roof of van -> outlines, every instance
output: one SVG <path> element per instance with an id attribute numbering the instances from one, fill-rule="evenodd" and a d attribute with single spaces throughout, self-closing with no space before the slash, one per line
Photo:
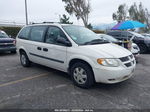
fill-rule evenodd
<path id="1" fill-rule="evenodd" d="M 59 26 L 59 27 L 64 26 L 81 26 L 79 25 L 67 24 L 54 23 L 36 23 L 34 24 L 26 25 L 25 27 L 31 26 L 35 26 L 44 25 L 42 26 L 46 25 Z"/>

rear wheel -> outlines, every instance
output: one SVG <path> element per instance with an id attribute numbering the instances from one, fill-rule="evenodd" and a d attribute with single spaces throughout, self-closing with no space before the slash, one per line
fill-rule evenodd
<path id="1" fill-rule="evenodd" d="M 20 59 L 22 66 L 27 67 L 29 67 L 31 63 L 28 58 L 27 54 L 23 51 L 20 53 Z"/>
<path id="2" fill-rule="evenodd" d="M 140 51 L 140 53 L 146 53 L 148 50 L 146 45 L 142 44 L 139 45 Z"/>
<path id="3" fill-rule="evenodd" d="M 75 63 L 71 68 L 71 72 L 70 70 L 71 73 L 71 76 L 74 83 L 76 85 L 83 88 L 90 88 L 94 83 L 94 77 L 93 72 L 90 66 L 85 63 L 81 62 L 79 62 Z"/>

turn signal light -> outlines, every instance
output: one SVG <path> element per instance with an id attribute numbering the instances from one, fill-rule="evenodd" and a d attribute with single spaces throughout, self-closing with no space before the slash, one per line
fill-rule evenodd
<path id="1" fill-rule="evenodd" d="M 97 62 L 102 65 L 104 60 L 105 59 L 97 59 Z"/>

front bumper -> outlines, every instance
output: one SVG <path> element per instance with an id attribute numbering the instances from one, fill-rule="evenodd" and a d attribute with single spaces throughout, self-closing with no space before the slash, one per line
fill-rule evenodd
<path id="1" fill-rule="evenodd" d="M 136 60 L 137 60 L 140 54 L 140 52 L 136 53 L 133 53 L 134 56 Z"/>
<path id="2" fill-rule="evenodd" d="M 12 51 L 16 51 L 16 47 L 14 46 L 10 47 L 0 47 L 0 52 Z"/>
<path id="3" fill-rule="evenodd" d="M 95 81 L 98 82 L 110 84 L 116 83 L 124 81 L 128 79 L 132 76 L 135 69 L 135 65 L 133 66 L 128 68 L 120 67 L 116 67 L 112 68 L 114 67 L 100 68 L 95 68 L 93 69 L 95 77 Z"/>

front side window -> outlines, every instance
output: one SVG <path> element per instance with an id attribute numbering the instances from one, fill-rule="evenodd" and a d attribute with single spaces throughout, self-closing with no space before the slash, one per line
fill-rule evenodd
<path id="1" fill-rule="evenodd" d="M 45 32 L 47 28 L 47 26 L 36 26 L 32 27 L 32 29 L 30 35 L 30 39 L 33 41 L 42 42 L 43 40 L 43 38 L 45 34 Z"/>
<path id="2" fill-rule="evenodd" d="M 25 39 L 29 39 L 29 33 L 31 28 L 30 27 L 26 27 L 22 29 L 18 37 L 18 38 Z"/>
<path id="3" fill-rule="evenodd" d="M 49 28 L 47 32 L 45 42 L 47 43 L 59 45 L 61 44 L 57 42 L 58 37 L 59 38 L 64 38 L 67 42 L 67 38 L 63 31 L 59 28 L 57 27 L 52 26 L 50 27 Z"/>
<path id="4" fill-rule="evenodd" d="M 135 32 L 128 32 L 132 35 L 136 35 L 134 36 L 144 38 L 144 36 Z"/>

